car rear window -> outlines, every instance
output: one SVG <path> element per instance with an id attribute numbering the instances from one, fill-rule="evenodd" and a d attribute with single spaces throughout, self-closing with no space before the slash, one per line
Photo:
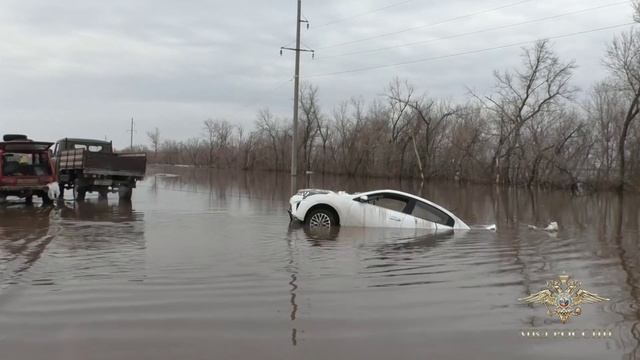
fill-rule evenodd
<path id="1" fill-rule="evenodd" d="M 2 174 L 5 176 L 44 176 L 51 175 L 51 169 L 49 165 L 48 156 L 42 153 L 21 153 L 16 152 L 12 153 L 4 153 L 2 159 Z"/>
<path id="2" fill-rule="evenodd" d="M 417 201 L 411 215 L 418 218 L 440 224 L 450 226 L 454 226 L 455 222 L 453 218 L 452 218 L 442 211 L 428 204 L 421 202 Z"/>
<path id="3" fill-rule="evenodd" d="M 92 145 L 78 144 L 74 144 L 74 148 L 77 149 L 81 149 L 86 150 L 90 152 L 102 152 L 104 148 L 103 146 L 99 145 Z"/>

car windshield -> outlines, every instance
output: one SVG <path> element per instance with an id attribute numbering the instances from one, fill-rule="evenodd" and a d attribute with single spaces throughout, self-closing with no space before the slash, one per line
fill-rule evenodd
<path id="1" fill-rule="evenodd" d="M 21 153 L 16 152 L 12 153 L 4 153 L 2 159 L 2 174 L 5 176 L 47 176 L 52 174 L 50 166 L 49 167 L 48 156 L 44 153 Z"/>

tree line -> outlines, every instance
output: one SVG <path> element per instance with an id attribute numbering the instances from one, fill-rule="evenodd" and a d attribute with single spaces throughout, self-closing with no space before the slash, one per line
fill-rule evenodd
<path id="1" fill-rule="evenodd" d="M 464 104 L 422 95 L 408 80 L 394 79 L 385 87 L 384 95 L 367 102 L 361 98 L 351 98 L 328 110 L 319 106 L 319 88 L 308 82 L 301 86 L 298 135 L 299 170 L 317 173 L 408 178 L 441 179 L 530 186 L 624 188 L 640 185 L 640 125 L 636 119 L 640 110 L 640 31 L 632 29 L 616 36 L 608 46 L 603 60 L 609 76 L 581 92 L 571 82 L 576 63 L 559 58 L 549 41 L 540 41 L 522 50 L 521 63 L 517 68 L 493 72 L 494 88 L 490 94 L 480 94 L 470 91 Z M 290 119 L 276 117 L 267 107 L 257 113 L 253 130 L 249 131 L 222 119 L 203 121 L 202 134 L 181 142 L 162 137 L 158 129 L 147 133 L 150 145 L 140 148 L 149 154 L 151 162 L 249 170 L 286 171 L 290 169 L 292 128 Z"/>

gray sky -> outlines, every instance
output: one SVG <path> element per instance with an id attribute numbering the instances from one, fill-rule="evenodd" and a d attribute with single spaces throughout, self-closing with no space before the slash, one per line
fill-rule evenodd
<path id="1" fill-rule="evenodd" d="M 289 52 L 279 55 L 280 46 L 294 46 L 296 0 L 249 1 L 191 0 L 187 1 L 147 0 L 74 1 L 70 0 L 3 0 L 0 4 L 0 133 L 28 133 L 33 139 L 52 140 L 67 136 L 112 139 L 119 148 L 129 144 L 129 119 L 134 116 L 137 126 L 135 143 L 147 143 L 146 132 L 158 126 L 162 136 L 180 140 L 202 134 L 202 122 L 208 118 L 224 118 L 235 124 L 251 128 L 258 108 L 268 107 L 279 117 L 291 118 L 294 54 Z M 390 0 L 303 0 L 303 14 L 311 23 L 310 29 L 302 32 L 303 46 L 316 49 L 316 58 L 302 54 L 302 79 L 319 86 L 321 106 L 328 112 L 336 103 L 354 96 L 361 96 L 368 101 L 381 94 L 388 82 L 396 76 L 408 80 L 421 92 L 455 100 L 464 98 L 468 87 L 482 93 L 490 92 L 492 84 L 492 71 L 517 65 L 520 60 L 518 46 L 438 59 L 434 58 L 618 25 L 632 22 L 630 3 L 611 0 L 490 0 L 412 1 Z M 575 73 L 574 84 L 585 90 L 607 74 L 601 61 L 608 42 L 628 26 L 554 39 L 554 47 L 564 60 L 575 59 L 579 67 Z M 326 75 L 378 66 L 410 62 L 424 60 L 412 64 Z M 557 16 L 543 21 L 535 20 Z"/>

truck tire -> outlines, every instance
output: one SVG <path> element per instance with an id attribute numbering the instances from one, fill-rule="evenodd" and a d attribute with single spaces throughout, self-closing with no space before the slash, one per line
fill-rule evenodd
<path id="1" fill-rule="evenodd" d="M 131 201 L 133 189 L 131 187 L 122 185 L 119 188 L 119 199 L 123 201 Z"/>
<path id="2" fill-rule="evenodd" d="M 53 204 L 53 200 L 50 198 L 49 198 L 48 194 L 43 194 L 41 197 L 43 204 L 43 205 L 47 206 Z"/>
<path id="3" fill-rule="evenodd" d="M 109 191 L 107 187 L 103 187 L 105 188 L 99 188 L 98 190 L 99 196 L 99 200 L 104 201 L 108 199 L 108 195 Z"/>
<path id="4" fill-rule="evenodd" d="M 31 195 L 25 197 L 25 201 L 26 205 L 32 205 L 33 203 L 33 196 Z"/>
<path id="5" fill-rule="evenodd" d="M 85 201 L 86 191 L 84 188 L 74 187 L 73 189 L 74 199 L 77 201 Z"/>
<path id="6" fill-rule="evenodd" d="M 77 201 L 83 201 L 85 200 L 86 192 L 86 187 L 82 186 L 80 182 L 81 181 L 76 180 L 74 185 L 73 190 L 74 199 Z"/>
<path id="7" fill-rule="evenodd" d="M 61 183 L 59 183 L 59 196 L 58 198 L 62 200 L 63 198 L 64 200 L 64 194 L 65 186 Z"/>

